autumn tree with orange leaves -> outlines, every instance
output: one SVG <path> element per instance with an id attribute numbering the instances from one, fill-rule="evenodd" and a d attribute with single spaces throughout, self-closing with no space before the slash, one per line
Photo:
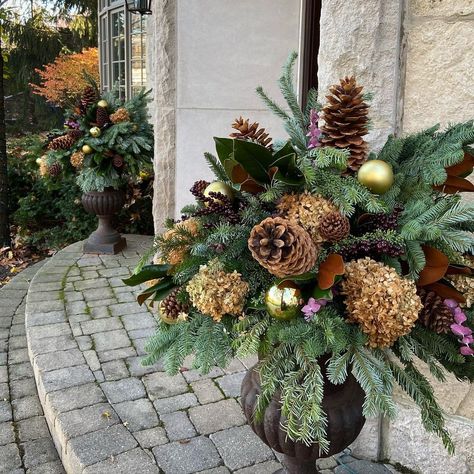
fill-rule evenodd
<path id="1" fill-rule="evenodd" d="M 82 91 L 88 84 L 88 76 L 99 83 L 98 48 L 86 48 L 82 52 L 71 54 L 62 54 L 57 57 L 54 62 L 48 64 L 42 69 L 35 69 L 41 79 L 40 84 L 30 84 L 34 93 L 43 97 L 49 102 L 61 107 L 68 107 L 75 103 Z"/>

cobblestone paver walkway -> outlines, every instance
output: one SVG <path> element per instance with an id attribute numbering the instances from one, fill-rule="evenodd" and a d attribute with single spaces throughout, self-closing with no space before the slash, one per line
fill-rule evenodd
<path id="1" fill-rule="evenodd" d="M 26 325 L 29 351 L 44 412 L 67 473 L 85 473 L 141 474 L 152 473 L 179 474 L 203 473 L 212 474 L 236 473 L 243 474 L 261 474 L 272 473 L 281 467 L 274 453 L 256 437 L 246 423 L 238 401 L 241 381 L 247 369 L 254 364 L 254 360 L 236 360 L 225 370 L 216 368 L 205 378 L 190 368 L 187 362 L 181 373 L 173 377 L 166 375 L 162 366 L 144 367 L 140 363 L 146 341 L 156 326 L 154 315 L 148 308 L 139 306 L 135 300 L 138 289 L 124 286 L 121 279 L 128 275 L 152 240 L 139 236 L 127 236 L 128 248 L 118 256 L 82 255 L 80 243 L 73 245 L 50 259 L 33 280 L 28 296 Z M 323 473 L 391 473 L 387 467 L 345 456 L 344 465 L 339 466 L 336 458 L 322 461 Z M 13 354 L 19 358 L 13 372 L 18 375 L 31 370 L 24 351 Z M 24 417 L 41 416 L 41 405 L 33 403 L 18 406 L 17 411 L 25 410 Z M 12 326 L 12 334 L 22 334 L 21 322 Z"/>
<path id="2" fill-rule="evenodd" d="M 0 472 L 11 474 L 23 473 L 34 474 L 59 474 L 64 472 L 45 420 L 36 389 L 32 368 L 29 360 L 25 332 L 25 300 L 30 281 L 35 274 L 42 266 L 44 261 L 24 270 L 7 285 L 0 290 Z"/>

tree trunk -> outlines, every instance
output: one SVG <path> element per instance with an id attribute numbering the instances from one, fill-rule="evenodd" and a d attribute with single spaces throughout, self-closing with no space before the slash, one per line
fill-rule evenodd
<path id="1" fill-rule="evenodd" d="M 8 246 L 11 244 L 8 214 L 8 187 L 7 164 L 6 137 L 5 112 L 3 71 L 4 67 L 1 38 L 0 39 L 0 247 Z"/>

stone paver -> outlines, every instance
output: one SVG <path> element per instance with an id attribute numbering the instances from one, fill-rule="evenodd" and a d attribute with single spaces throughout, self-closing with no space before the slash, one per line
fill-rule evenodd
<path id="1" fill-rule="evenodd" d="M 112 256 L 82 255 L 80 243 L 70 246 L 52 257 L 36 276 L 27 298 L 25 331 L 22 302 L 29 284 L 22 286 L 17 305 L 9 303 L 0 312 L 0 396 L 0 437 L 0 472 L 38 474 L 55 474 L 64 472 L 48 430 L 49 426 L 67 472 L 73 474 L 198 474 L 270 474 L 282 467 L 276 456 L 249 428 L 238 402 L 241 381 L 247 369 L 256 363 L 256 358 L 236 359 L 225 369 L 215 367 L 207 374 L 203 375 L 192 369 L 192 358 L 187 358 L 179 375 L 167 376 L 160 361 L 150 368 L 141 364 L 147 340 L 155 331 L 157 313 L 135 302 L 135 298 L 140 289 L 126 287 L 122 282 L 151 243 L 150 237 L 127 236 L 128 248 L 120 254 Z M 334 458 L 320 466 L 325 474 L 339 468 Z M 33 377 L 33 371 L 39 390 L 39 399 Z"/>
<path id="2" fill-rule="evenodd" d="M 29 358 L 25 333 L 25 300 L 30 281 L 38 270 L 44 265 L 43 261 L 24 270 L 4 287 L 0 289 L 0 473 L 11 474 L 27 473 L 36 474 L 60 474 L 64 471 L 43 414 L 43 410 L 37 393 L 33 372 Z M 57 334 L 57 326 L 65 323 L 65 314 L 57 307 L 53 311 L 47 308 L 47 298 L 33 297 L 38 310 L 31 324 L 38 328 L 37 341 L 50 341 L 49 335 Z M 50 297 L 50 290 L 60 289 L 56 277 L 53 281 L 35 289 Z M 43 328 L 47 328 L 52 334 L 48 334 Z M 62 356 L 58 355 L 54 360 L 60 360 Z M 6 310 L 10 316 L 5 318 Z"/>

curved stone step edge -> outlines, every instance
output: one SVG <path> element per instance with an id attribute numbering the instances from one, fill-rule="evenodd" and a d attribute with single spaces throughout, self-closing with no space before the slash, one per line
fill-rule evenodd
<path id="1" fill-rule="evenodd" d="M 70 270 L 80 258 L 84 257 L 82 250 L 83 242 L 78 242 L 63 249 L 52 257 L 35 276 L 31 282 L 26 301 L 25 321 L 28 350 L 30 361 L 32 365 L 39 398 L 55 445 L 67 474 L 82 474 L 86 469 L 88 473 L 93 473 L 95 464 L 84 463 L 80 454 L 73 451 L 70 446 L 71 441 L 78 438 L 69 438 L 63 430 L 61 424 L 56 421 L 61 412 L 48 395 L 55 390 L 46 390 L 44 382 L 44 375 L 47 371 L 42 365 L 37 356 L 44 352 L 44 346 L 45 340 L 34 338 L 39 326 L 31 324 L 34 314 L 42 312 L 41 310 L 35 311 L 36 297 L 31 296 L 47 290 L 41 290 L 38 285 L 45 283 L 61 282 L 61 290 L 49 290 L 59 293 L 58 297 L 62 304 L 58 312 L 62 311 L 66 318 L 67 325 L 58 322 L 66 333 L 48 338 L 48 353 L 55 350 L 52 344 L 57 344 L 57 350 L 67 350 L 60 346 L 69 337 L 71 349 L 79 348 L 70 325 L 67 319 L 64 291 L 67 276 Z M 97 383 L 84 357 L 84 365 L 74 365 L 75 370 L 79 367 L 84 367 L 84 372 L 89 373 L 92 383 L 99 388 L 103 396 L 103 401 L 109 401 Z M 134 436 L 135 450 L 145 451 L 139 445 Z M 134 235 L 123 235 L 128 241 L 139 237 Z M 120 420 L 111 403 L 110 412 Z M 81 436 L 92 436 L 100 432 L 92 432 Z M 100 472 L 100 461 L 97 465 Z M 85 382 L 76 386 L 86 385 Z M 58 275 L 52 278 L 51 275 Z M 148 248 L 144 246 L 144 251 Z"/>
<path id="2" fill-rule="evenodd" d="M 82 255 L 80 242 L 71 245 L 55 254 L 36 274 L 30 284 L 26 299 L 25 324 L 28 352 L 33 371 L 39 397 L 47 423 L 59 456 L 67 473 L 73 474 L 82 472 L 82 468 L 77 469 L 71 461 L 67 448 L 61 441 L 64 437 L 55 421 L 59 413 L 51 403 L 46 391 L 43 378 L 45 371 L 37 357 L 45 352 L 43 348 L 45 343 L 48 343 L 48 352 L 53 352 L 55 343 L 57 348 L 61 351 L 61 344 L 70 336 L 70 348 L 78 347 L 69 324 L 65 327 L 63 322 L 61 327 L 65 334 L 37 339 L 38 328 L 42 328 L 46 326 L 36 326 L 31 324 L 34 315 L 42 312 L 57 311 L 67 317 L 63 292 L 64 281 L 70 269 Z M 38 302 L 33 295 L 48 291 L 41 289 L 56 287 L 59 281 L 61 289 L 51 291 L 52 295 L 57 294 L 55 299 L 45 300 L 51 302 L 57 301 L 62 303 L 50 306 L 59 309 L 43 310 L 37 310 Z"/>

